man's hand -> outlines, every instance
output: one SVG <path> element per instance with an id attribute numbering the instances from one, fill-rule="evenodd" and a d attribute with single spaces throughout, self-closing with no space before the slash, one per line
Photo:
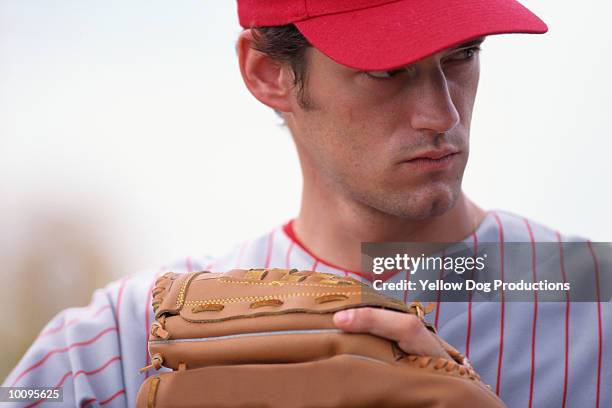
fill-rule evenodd
<path id="1" fill-rule="evenodd" d="M 439 340 L 428 330 L 417 316 L 388 310 L 372 308 L 358 308 L 337 312 L 334 316 L 334 323 L 341 330 L 353 333 L 367 333 L 395 341 L 402 350 L 409 354 L 437 357 L 452 359 L 444 349 Z"/>

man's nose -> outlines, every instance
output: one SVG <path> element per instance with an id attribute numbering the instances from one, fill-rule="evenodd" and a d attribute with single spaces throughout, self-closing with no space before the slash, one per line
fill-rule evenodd
<path id="1" fill-rule="evenodd" d="M 436 69 L 432 69 L 422 75 L 414 85 L 410 97 L 410 123 L 413 129 L 420 131 L 426 131 L 438 133 L 443 133 L 449 131 L 459 124 L 460 117 L 451 96 L 445 75 L 440 66 Z"/>

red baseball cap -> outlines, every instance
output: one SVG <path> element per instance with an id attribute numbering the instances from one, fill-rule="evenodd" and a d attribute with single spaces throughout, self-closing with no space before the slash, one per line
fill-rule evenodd
<path id="1" fill-rule="evenodd" d="M 238 0 L 238 12 L 241 26 L 245 28 L 294 24 L 297 28 L 312 45 L 338 63 L 358 70 L 386 70 L 404 66 L 440 51 L 486 35 L 509 33 L 526 33 L 539 34 L 547 32 L 547 25 L 539 18 L 516 0 Z"/>

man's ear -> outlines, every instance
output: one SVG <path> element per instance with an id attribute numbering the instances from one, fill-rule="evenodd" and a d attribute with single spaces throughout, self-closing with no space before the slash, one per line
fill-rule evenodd
<path id="1" fill-rule="evenodd" d="M 251 93 L 262 103 L 280 112 L 287 112 L 291 111 L 291 106 L 290 102 L 292 83 L 292 78 L 289 78 L 292 74 L 286 64 L 274 59 L 269 56 L 258 51 L 253 48 L 254 40 L 252 30 L 248 29 L 243 31 L 240 35 L 236 45 L 240 69 L 244 82 Z"/>

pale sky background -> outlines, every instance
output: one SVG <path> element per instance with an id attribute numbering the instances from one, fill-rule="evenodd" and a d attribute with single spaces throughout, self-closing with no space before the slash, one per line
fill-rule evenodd
<path id="1" fill-rule="evenodd" d="M 155 267 L 187 255 L 218 254 L 235 242 L 263 233 L 297 214 L 301 181 L 292 141 L 274 114 L 249 95 L 241 82 L 233 46 L 239 30 L 234 0 L 0 0 L 0 249 L 5 275 L 11 273 L 10 256 L 30 248 L 27 243 L 38 237 L 52 247 L 55 241 L 43 232 L 49 223 L 84 230 L 109 251 L 115 276 Z M 600 0 L 581 1 L 531 0 L 523 2 L 547 22 L 552 30 L 545 36 L 515 35 L 489 38 L 483 46 L 481 83 L 473 125 L 471 161 L 465 179 L 466 192 L 484 207 L 510 210 L 569 233 L 576 233 L 601 241 L 612 241 L 611 203 L 611 78 L 612 49 L 609 18 L 612 6 Z M 58 251 L 59 266 L 71 262 Z"/>

